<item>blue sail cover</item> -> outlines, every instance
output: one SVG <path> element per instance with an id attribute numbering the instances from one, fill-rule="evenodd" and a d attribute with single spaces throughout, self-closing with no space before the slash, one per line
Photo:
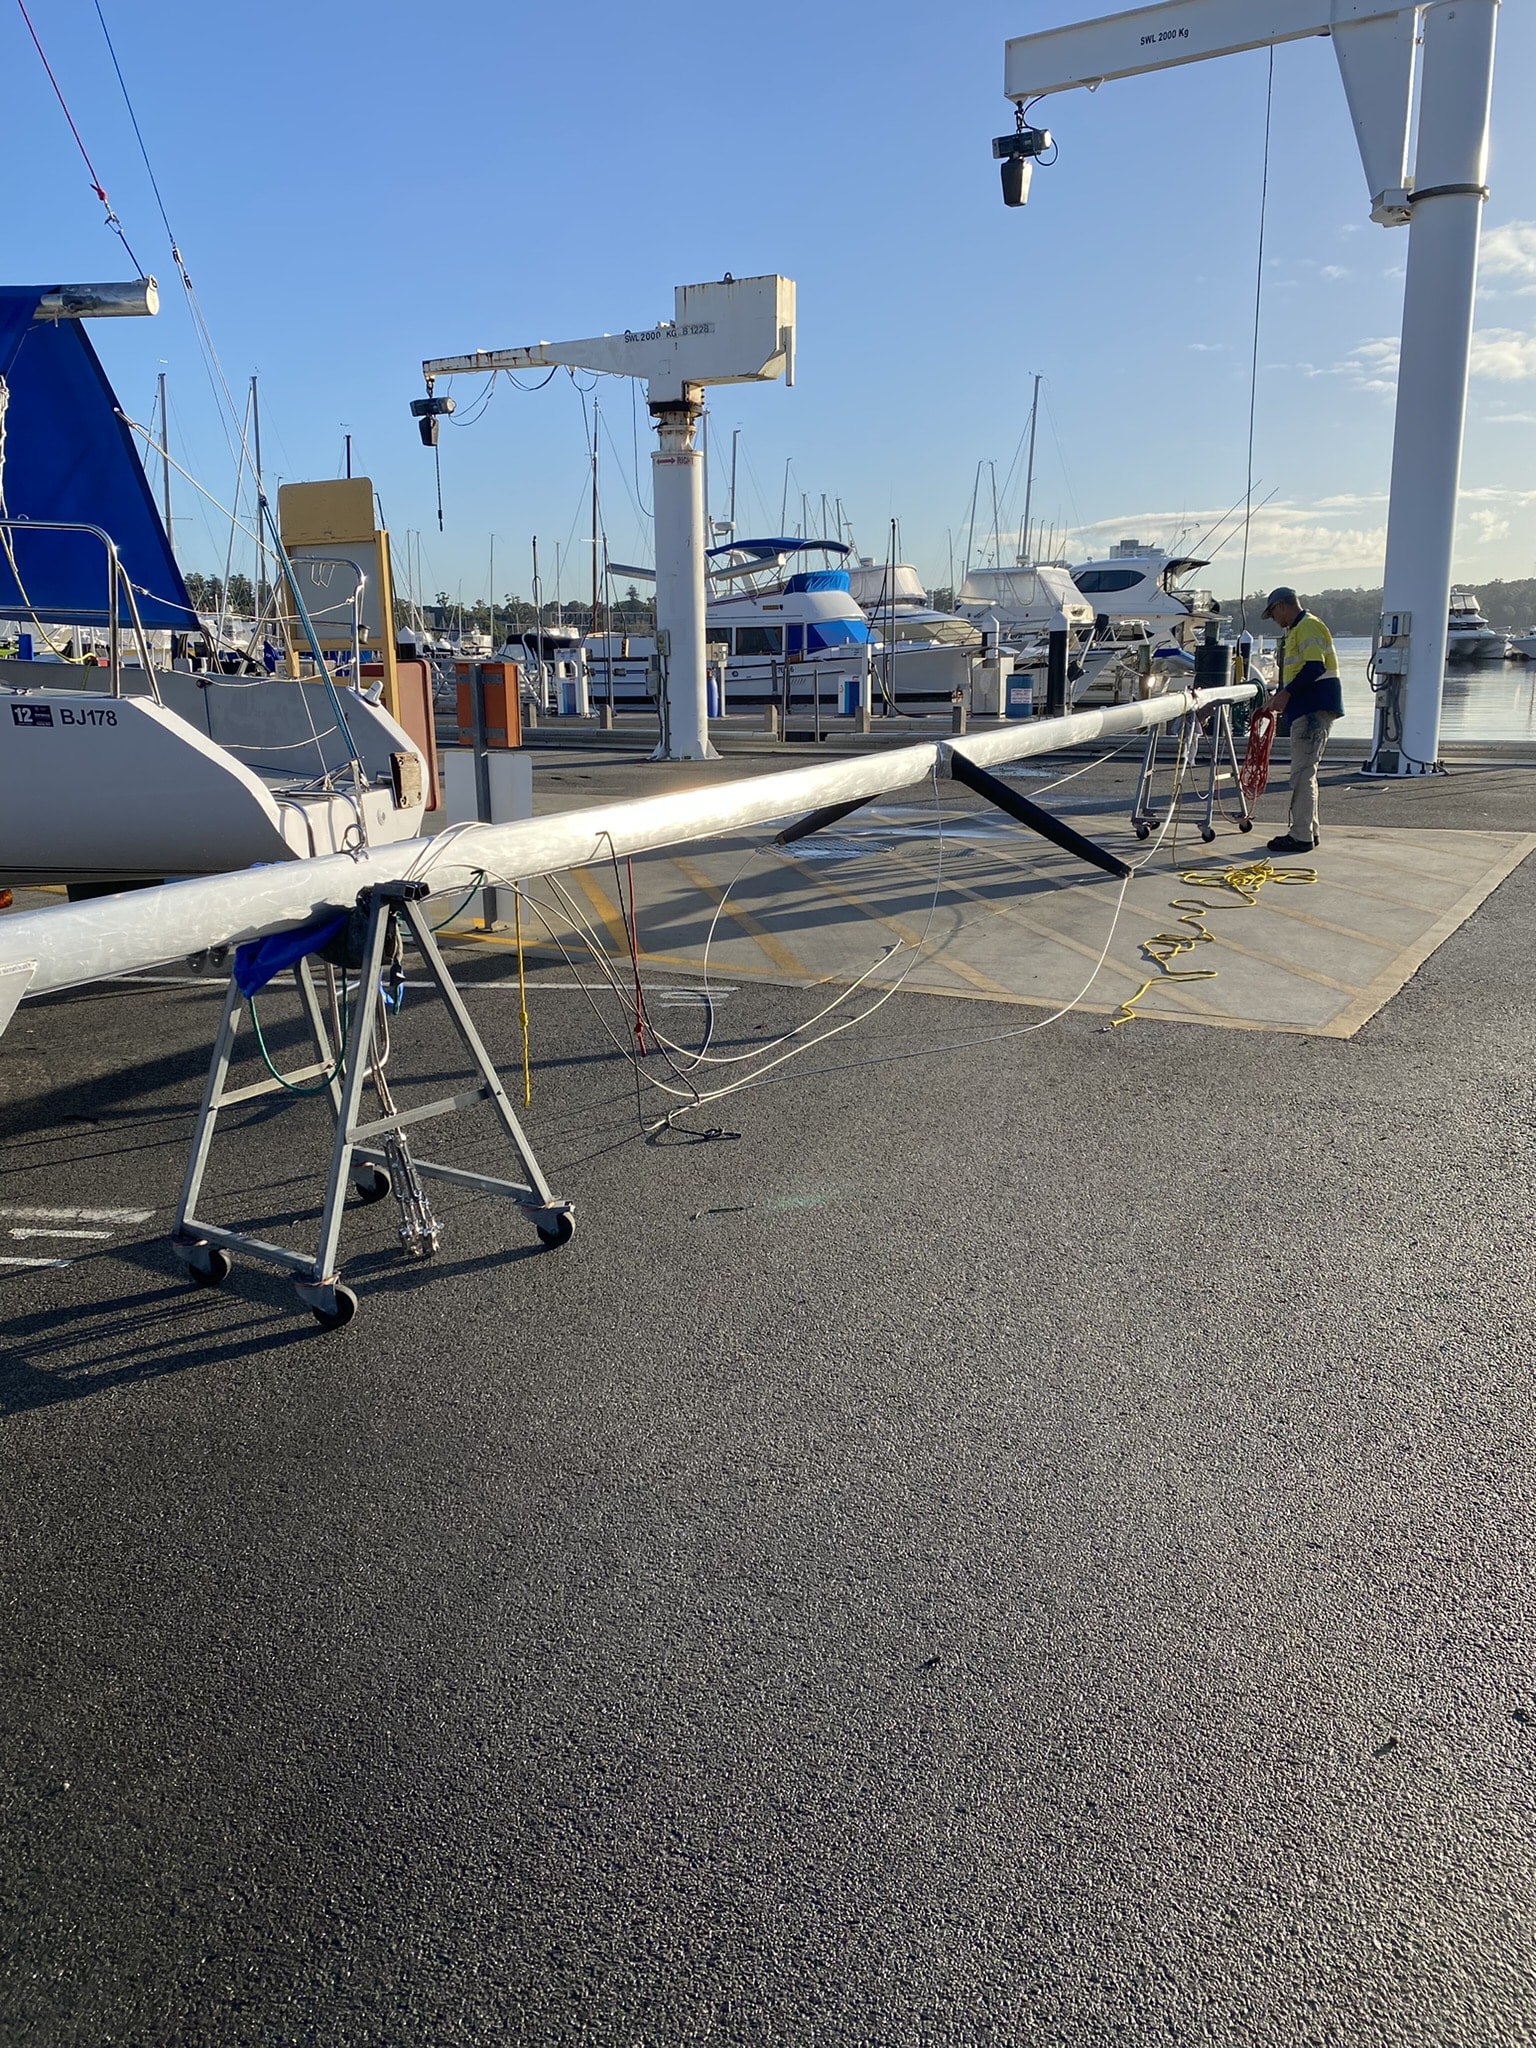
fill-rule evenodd
<path id="1" fill-rule="evenodd" d="M 80 319 L 34 320 L 35 309 L 48 287 L 0 287 L 0 373 L 8 392 L 3 419 L 3 464 L 0 468 L 0 517 L 86 524 L 101 528 L 115 541 L 145 627 L 196 630 L 198 624 L 129 428 L 119 416 L 116 397 Z M 13 527 L 8 531 L 16 568 L 0 547 L 0 617 L 96 625 L 107 621 L 107 565 L 102 543 L 90 534 L 25 534 Z"/>

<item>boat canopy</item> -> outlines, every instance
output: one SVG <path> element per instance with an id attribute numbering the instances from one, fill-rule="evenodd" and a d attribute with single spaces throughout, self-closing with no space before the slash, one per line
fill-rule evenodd
<path id="1" fill-rule="evenodd" d="M 898 605 L 928 605 L 928 594 L 914 565 L 903 562 L 892 565 L 865 561 L 850 572 L 852 593 L 865 609 L 882 608 L 893 602 Z"/>
<path id="2" fill-rule="evenodd" d="M 135 443 L 81 319 L 36 320 L 37 306 L 54 287 L 0 287 L 0 518 L 94 526 L 115 542 L 144 626 L 197 632 L 199 621 L 176 563 Z M 92 534 L 24 532 L 0 528 L 0 588 L 0 616 L 97 626 L 109 620 L 107 567 L 101 543 Z"/>
<path id="3" fill-rule="evenodd" d="M 1091 616 L 1091 607 L 1087 606 L 1071 572 L 1055 565 L 1022 566 L 972 569 L 962 585 L 957 602 L 969 608 L 991 607 L 1006 615 L 1039 612 L 1046 618 L 1055 610 Z"/>
<path id="4" fill-rule="evenodd" d="M 784 595 L 805 592 L 829 592 L 848 593 L 850 586 L 848 572 L 840 568 L 799 572 L 790 576 L 784 584 Z"/>
<path id="5" fill-rule="evenodd" d="M 716 546 L 705 551 L 709 559 L 736 554 L 763 561 L 805 551 L 826 552 L 845 558 L 852 550 L 845 544 L 827 539 L 808 539 L 797 537 L 746 539 Z"/>

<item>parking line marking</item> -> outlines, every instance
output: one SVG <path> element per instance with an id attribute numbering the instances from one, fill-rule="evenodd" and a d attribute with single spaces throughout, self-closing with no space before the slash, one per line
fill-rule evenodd
<path id="1" fill-rule="evenodd" d="M 71 1266 L 73 1262 L 68 1259 L 54 1258 L 0 1256 L 0 1266 L 35 1269 L 42 1268 L 59 1268 Z"/>
<path id="2" fill-rule="evenodd" d="M 32 1223 L 78 1223 L 133 1224 L 149 1221 L 155 1213 L 153 1209 L 73 1208 L 36 1207 L 0 1205 L 0 1218 Z"/>
<path id="3" fill-rule="evenodd" d="M 13 1228 L 8 1231 L 9 1237 L 16 1240 L 27 1240 L 41 1238 L 63 1238 L 73 1240 L 87 1239 L 105 1241 L 111 1237 L 112 1232 L 103 1230 L 83 1230 L 78 1228 L 46 1227 Z"/>

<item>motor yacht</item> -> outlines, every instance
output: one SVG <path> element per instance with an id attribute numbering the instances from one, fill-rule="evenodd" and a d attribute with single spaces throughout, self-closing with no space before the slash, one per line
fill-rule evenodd
<path id="1" fill-rule="evenodd" d="M 1447 632 L 1446 659 L 1448 664 L 1465 664 L 1505 658 L 1511 648 L 1507 636 L 1494 629 L 1483 614 L 1477 594 L 1468 588 L 1456 586 L 1451 589 Z"/>

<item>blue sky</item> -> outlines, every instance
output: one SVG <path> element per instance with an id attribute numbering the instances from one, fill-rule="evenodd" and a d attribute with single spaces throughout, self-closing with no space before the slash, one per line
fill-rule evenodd
<path id="1" fill-rule="evenodd" d="M 712 402 L 713 510 L 723 511 L 725 453 L 741 428 L 740 524 L 776 530 L 788 480 L 789 525 L 840 497 L 863 552 L 884 554 L 890 523 L 932 583 L 964 559 L 976 464 L 995 462 L 1005 530 L 1020 517 L 1018 451 L 1034 371 L 1046 377 L 1035 506 L 1078 559 L 1119 535 L 1194 539 L 1244 491 L 1248 367 L 1267 59 L 1260 53 L 1057 98 L 1044 111 L 1061 148 L 1023 212 L 1003 209 L 988 142 L 1012 122 L 1001 88 L 1003 39 L 1080 16 L 1071 0 L 710 9 L 673 0 L 550 7 L 468 0 L 442 13 L 389 0 L 265 0 L 260 8 L 102 0 L 174 227 L 229 383 L 260 373 L 268 479 L 338 475 L 346 427 L 397 541 L 419 531 L 426 588 L 483 596 L 494 532 L 497 594 L 528 588 L 529 537 L 538 533 L 548 589 L 559 544 L 567 592 L 586 585 L 585 432 L 580 394 L 564 374 L 538 393 L 500 386 L 478 422 L 443 432 L 444 533 L 437 532 L 432 467 L 407 414 L 423 356 L 636 326 L 669 314 L 674 283 L 778 269 L 798 281 L 797 386 L 724 388 Z M 1407 233 L 1375 229 L 1329 44 L 1314 40 L 1278 50 L 1255 468 L 1270 504 L 1255 522 L 1250 581 L 1371 582 L 1379 577 L 1392 422 L 1391 368 Z M 1527 109 L 1536 63 L 1536 9 L 1505 5 L 1458 569 L 1471 579 L 1536 572 L 1536 130 Z M 33 19 L 131 244 L 163 286 L 159 319 L 96 325 L 96 341 L 128 411 L 147 421 L 158 369 L 171 379 L 173 454 L 226 504 L 235 468 L 91 0 L 28 0 Z M 16 9 L 0 8 L 11 161 L 28 169 L 0 227 L 0 273 L 17 282 L 129 275 Z M 648 422 L 627 381 L 602 384 L 604 522 L 615 559 L 650 560 Z M 178 482 L 177 546 L 187 567 L 221 567 L 228 524 Z M 991 479 L 984 471 L 973 554 L 991 549 Z M 1236 588 L 1235 543 L 1212 574 L 1219 589 Z"/>

